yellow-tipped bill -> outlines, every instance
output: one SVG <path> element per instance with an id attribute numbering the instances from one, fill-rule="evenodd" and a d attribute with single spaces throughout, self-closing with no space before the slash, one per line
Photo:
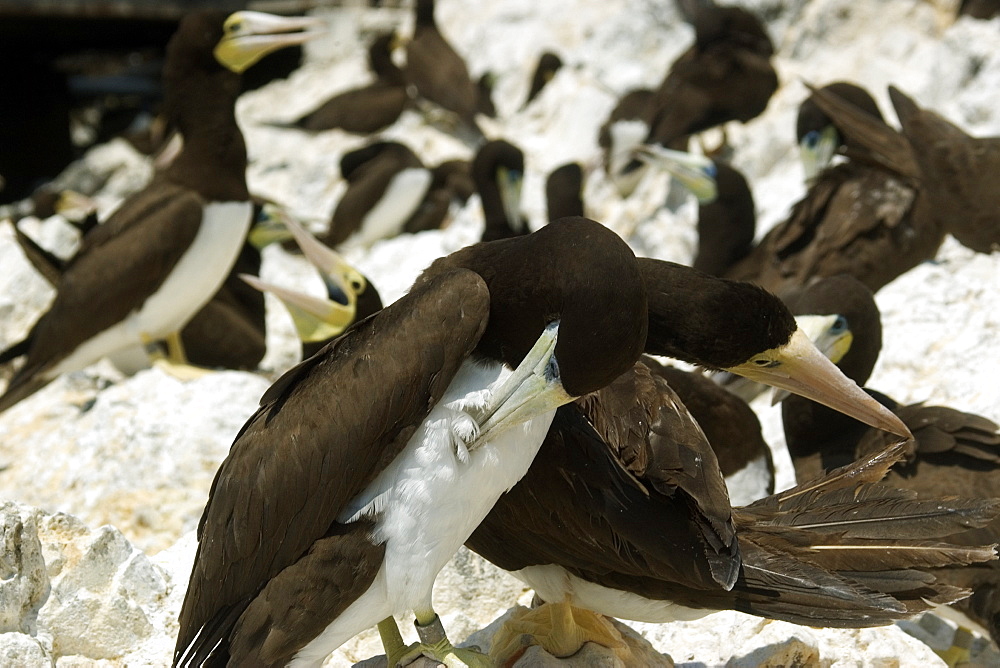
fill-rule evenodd
<path id="1" fill-rule="evenodd" d="M 309 17 L 282 17 L 255 11 L 239 11 L 229 16 L 224 23 L 223 36 L 214 49 L 215 57 L 220 63 L 234 72 L 241 73 L 268 54 L 285 47 L 301 44 L 323 33 L 326 24 L 321 20 Z"/>
<path id="2" fill-rule="evenodd" d="M 717 198 L 716 167 L 712 160 L 704 156 L 673 150 L 657 145 L 642 145 L 635 150 L 638 158 L 651 165 L 664 169 L 695 195 L 700 204 L 710 204 Z"/>
<path id="3" fill-rule="evenodd" d="M 351 304 L 345 305 L 328 299 L 318 298 L 262 281 L 258 277 L 246 274 L 240 274 L 240 278 L 253 287 L 262 292 L 270 292 L 282 301 L 290 314 L 300 339 L 306 343 L 324 341 L 340 334 L 354 321 L 356 308 L 353 299 Z"/>
<path id="4" fill-rule="evenodd" d="M 833 363 L 837 364 L 849 350 L 853 340 L 853 336 L 844 317 L 837 314 L 830 315 L 802 315 L 794 316 L 797 324 L 814 344 L 819 351 Z M 775 388 L 772 398 L 772 405 L 776 404 L 785 399 L 790 393 L 786 390 Z"/>
<path id="5" fill-rule="evenodd" d="M 338 253 L 323 244 L 294 219 L 286 215 L 284 223 L 307 259 L 319 271 L 327 291 L 329 298 L 343 305 L 349 305 L 353 307 L 358 295 L 366 289 L 366 278 Z"/>
<path id="6" fill-rule="evenodd" d="M 848 378 L 816 348 L 800 327 L 793 334 L 790 341 L 786 345 L 759 354 L 742 364 L 725 370 L 753 380 L 786 390 L 830 407 L 869 425 L 908 438 L 912 438 L 910 431 L 900 419 L 867 394 L 853 381 Z"/>
<path id="7" fill-rule="evenodd" d="M 494 393 L 489 404 L 478 418 L 480 429 L 474 439 L 466 445 L 470 452 L 480 445 L 489 441 L 513 426 L 523 423 L 573 400 L 565 391 L 558 376 L 558 368 L 554 356 L 558 335 L 559 322 L 555 321 L 546 328 L 530 351 L 514 371 Z"/>

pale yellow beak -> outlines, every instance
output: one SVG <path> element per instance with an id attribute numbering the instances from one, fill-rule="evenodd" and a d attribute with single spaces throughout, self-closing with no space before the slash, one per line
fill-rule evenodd
<path id="1" fill-rule="evenodd" d="M 241 73 L 268 54 L 285 47 L 301 44 L 323 33 L 326 25 L 322 20 L 309 17 L 282 17 L 255 11 L 239 11 L 229 16 L 223 26 L 224 35 L 214 49 L 215 57 L 220 63 L 234 72 Z"/>

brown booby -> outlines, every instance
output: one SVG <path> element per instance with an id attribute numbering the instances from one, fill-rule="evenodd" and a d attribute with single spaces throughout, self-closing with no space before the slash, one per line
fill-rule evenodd
<path id="1" fill-rule="evenodd" d="M 924 260 L 932 258 L 943 239 L 944 222 L 923 192 L 909 144 L 890 126 L 826 90 L 816 90 L 812 99 L 826 111 L 842 135 L 852 137 L 851 159 L 828 168 L 813 180 L 804 198 L 794 205 L 787 219 L 774 227 L 748 253 L 742 245 L 743 257 L 720 271 L 723 277 L 754 282 L 784 297 L 795 292 L 815 277 L 849 273 L 875 290 Z M 716 234 L 725 242 L 727 229 L 732 238 L 748 236 L 748 221 L 724 215 L 717 220 Z M 710 173 L 692 171 L 690 182 L 708 191 Z M 645 160 L 655 160 L 672 170 L 660 151 L 646 149 L 642 154 Z M 746 210 L 751 206 L 747 200 L 743 205 Z"/>
<path id="2" fill-rule="evenodd" d="M 291 124 L 292 126 L 314 132 L 336 129 L 359 134 L 371 134 L 387 128 L 397 120 L 410 101 L 402 71 L 393 62 L 391 52 L 395 37 L 394 32 L 375 37 L 368 50 L 369 65 L 376 78 L 371 84 L 337 94 Z"/>
<path id="3" fill-rule="evenodd" d="M 849 127 L 846 132 L 837 127 L 829 115 L 820 108 L 812 94 L 800 104 L 796 119 L 796 134 L 806 182 L 812 181 L 824 169 L 829 165 L 838 149 L 842 148 L 848 150 L 857 145 L 849 133 Z M 884 119 L 875 101 L 867 90 L 860 86 L 849 82 L 834 82 L 823 86 L 821 90 L 828 91 L 884 123 Z"/>
<path id="4" fill-rule="evenodd" d="M 548 221 L 553 221 L 566 216 L 584 216 L 583 192 L 584 186 L 584 180 L 583 170 L 580 164 L 576 162 L 569 162 L 551 171 L 546 180 L 545 189 Z"/>
<path id="5" fill-rule="evenodd" d="M 646 291 L 635 258 L 625 243 L 606 227 L 584 218 L 570 218 L 548 225 L 534 234 L 467 247 L 431 264 L 406 296 L 348 330 L 339 340 L 286 373 L 263 395 L 260 408 L 243 427 L 215 478 L 199 529 L 199 543 L 181 615 L 174 663 L 185 666 L 228 661 L 230 665 L 319 665 L 329 653 L 362 630 L 378 624 L 392 665 L 416 652 L 492 665 L 448 644 L 430 602 L 433 579 L 502 494 L 525 473 L 544 437 L 557 406 L 606 385 L 634 364 L 644 346 L 647 318 Z M 413 609 L 423 644 L 409 651 L 403 647 L 391 615 Z"/>
<path id="6" fill-rule="evenodd" d="M 407 82 L 414 87 L 420 97 L 456 114 L 459 121 L 478 137 L 483 135 L 475 119 L 481 95 L 478 86 L 471 79 L 465 62 L 441 33 L 434 19 L 435 0 L 417 0 L 415 4 L 415 26 L 413 35 L 406 48 L 406 65 L 404 71 Z"/>
<path id="7" fill-rule="evenodd" d="M 502 140 L 492 140 L 483 144 L 472 161 L 472 176 L 480 196 L 485 221 L 485 225 L 481 240 L 489 241 L 521 235 L 528 233 L 527 222 L 520 212 L 521 191 L 524 174 L 524 156 L 521 150 L 509 142 Z"/>
<path id="8" fill-rule="evenodd" d="M 448 214 L 453 202 L 460 206 L 464 204 L 476 189 L 471 173 L 471 164 L 468 160 L 452 159 L 440 163 L 431 170 L 432 180 L 424 199 L 403 226 L 403 232 L 411 234 L 442 227 L 448 219 Z"/>
<path id="9" fill-rule="evenodd" d="M 951 495 L 963 495 L 983 498 L 1000 497 L 1000 427 L 988 418 L 946 407 L 919 404 L 901 405 L 881 393 L 867 390 L 896 414 L 912 430 L 914 441 L 907 459 L 894 465 L 886 478 L 889 484 L 916 492 L 923 498 Z M 799 480 L 810 479 L 847 461 L 866 456 L 884 446 L 882 435 L 855 421 L 799 397 L 788 397 L 782 407 L 782 415 L 788 448 Z M 882 330 L 879 312 L 871 292 L 857 280 L 844 275 L 822 279 L 810 285 L 790 306 L 799 313 L 823 314 L 838 313 L 847 319 L 854 339 L 838 365 L 846 375 L 860 384 L 866 382 L 874 367 L 882 347 Z M 973 596 L 954 605 L 989 631 L 995 642 L 1000 641 L 1000 564 L 992 562 L 961 569 L 950 569 L 938 576 L 941 580 L 973 591 Z M 1000 521 L 995 521 L 983 529 L 950 539 L 964 544 L 1000 541 Z"/>
<path id="10" fill-rule="evenodd" d="M 805 624 L 853 627 L 879 625 L 927 608 L 927 599 L 952 600 L 961 593 L 936 584 L 916 567 L 993 559 L 992 548 L 933 548 L 918 556 L 923 539 L 986 523 L 1000 506 L 994 501 L 919 502 L 892 488 L 872 485 L 904 451 L 898 446 L 828 477 L 739 508 L 732 508 L 715 458 L 702 433 L 663 379 L 639 364 L 608 387 L 559 409 L 546 439 L 525 477 L 500 499 L 466 545 L 531 585 L 545 602 L 564 602 L 612 616 L 645 621 L 688 620 L 724 608 Z M 777 299 L 757 287 L 713 278 L 680 265 L 639 259 L 650 299 L 646 352 L 676 356 L 705 365 L 734 368 L 760 380 L 837 403 L 838 409 L 906 436 L 906 426 L 847 379 L 806 342 L 787 309 Z"/>
<path id="11" fill-rule="evenodd" d="M 779 83 L 770 59 L 775 51 L 764 25 L 752 12 L 739 7 L 700 3 L 693 10 L 691 22 L 695 31 L 695 44 L 675 60 L 647 107 L 644 119 L 649 128 L 647 143 L 655 143 L 675 149 L 685 149 L 687 137 L 733 120 L 745 123 L 762 114 Z"/>
<path id="12" fill-rule="evenodd" d="M 550 51 L 546 51 L 540 55 L 531 79 L 529 90 L 522 105 L 522 109 L 526 108 L 552 79 L 563 65 L 561 58 L 556 54 Z"/>
<path id="13" fill-rule="evenodd" d="M 598 143 L 603 155 L 603 165 L 605 172 L 616 188 L 620 196 L 627 197 L 635 190 L 644 172 L 633 163 L 635 157 L 634 150 L 645 141 L 649 133 L 649 126 L 645 120 L 646 110 L 654 95 L 654 90 L 641 88 L 627 92 L 620 98 L 599 130 Z"/>
<path id="14" fill-rule="evenodd" d="M 241 274 L 240 278 L 255 289 L 257 293 L 270 292 L 281 300 L 291 316 L 301 343 L 301 359 L 310 357 L 341 334 L 352 324 L 382 309 L 381 299 L 376 289 L 364 275 L 350 265 L 337 253 L 322 244 L 295 220 L 286 216 L 283 221 L 307 260 L 318 270 L 326 290 L 326 298 L 319 298 L 263 281 L 254 274 Z"/>
<path id="15" fill-rule="evenodd" d="M 389 141 L 377 141 L 345 154 L 340 163 L 342 177 L 348 182 L 348 187 L 339 201 L 332 215 L 328 231 L 321 239 L 327 246 L 336 247 L 342 244 L 367 247 L 379 240 L 393 237 L 402 232 L 406 223 L 416 211 L 430 188 L 433 176 L 409 147 L 401 143 Z"/>
<path id="16" fill-rule="evenodd" d="M 920 179 L 921 187 L 938 218 L 944 221 L 945 230 L 965 246 L 979 253 L 991 253 L 1000 249 L 1000 194 L 991 175 L 1000 174 L 1000 137 L 973 137 L 934 111 L 923 109 L 897 88 L 889 86 L 889 95 L 902 127 L 902 133 L 911 149 Z"/>
<path id="17" fill-rule="evenodd" d="M 318 33 L 296 32 L 317 26 L 313 19 L 285 18 L 253 12 L 239 12 L 227 18 L 221 12 L 194 13 L 183 20 L 169 46 L 164 72 L 165 106 L 185 139 L 181 154 L 142 191 L 127 200 L 105 223 L 95 228 L 61 278 L 53 304 L 33 327 L 25 363 L 13 377 L 0 401 L 0 412 L 36 391 L 63 372 L 79 369 L 122 349 L 175 335 L 220 287 L 237 258 L 251 224 L 252 208 L 245 181 L 246 149 L 234 113 L 240 73 L 268 51 L 303 42 Z"/>

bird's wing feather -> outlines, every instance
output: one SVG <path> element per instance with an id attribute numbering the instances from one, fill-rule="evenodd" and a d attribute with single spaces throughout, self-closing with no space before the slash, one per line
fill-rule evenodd
<path id="1" fill-rule="evenodd" d="M 215 478 L 200 526 L 198 552 L 180 619 L 179 655 L 199 631 L 231 606 L 246 606 L 271 577 L 296 563 L 319 540 L 337 531 L 336 516 L 400 451 L 440 397 L 481 336 L 489 313 L 489 296 L 484 281 L 472 272 L 456 269 L 423 282 L 399 301 L 350 329 L 340 339 L 285 373 L 262 397 L 261 406 L 242 428 Z M 227 635 L 229 628 L 219 628 L 215 638 L 198 637 L 199 642 L 212 644 Z M 369 584 L 352 576 L 351 591 Z"/>

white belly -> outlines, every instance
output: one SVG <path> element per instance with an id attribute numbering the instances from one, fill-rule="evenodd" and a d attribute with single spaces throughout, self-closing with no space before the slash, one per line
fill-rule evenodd
<path id="1" fill-rule="evenodd" d="M 696 620 L 716 611 L 708 609 L 693 609 L 668 601 L 649 599 L 632 593 L 605 587 L 582 579 L 555 565 L 529 566 L 512 574 L 532 588 L 540 598 L 547 602 L 560 602 L 567 600 L 574 606 L 584 608 L 612 617 L 636 621 L 659 623 Z"/>
<path id="2" fill-rule="evenodd" d="M 153 339 L 158 339 L 182 328 L 217 292 L 232 268 L 246 239 L 252 217 L 252 204 L 248 202 L 214 202 L 205 207 L 204 216 L 195 238 L 159 289 L 124 319 L 78 346 L 73 352 L 46 372 L 46 377 L 53 378 L 62 373 L 81 369 L 104 357 L 126 348 L 143 344 L 143 334 Z"/>
<path id="3" fill-rule="evenodd" d="M 358 246 L 367 247 L 379 240 L 394 237 L 400 234 L 404 225 L 423 200 L 431 183 L 432 177 L 431 172 L 424 168 L 409 168 L 401 171 L 394 176 L 378 204 L 368 212 L 357 232 L 345 241 L 345 247 Z"/>
<path id="4" fill-rule="evenodd" d="M 511 372 L 503 367 L 486 368 L 467 362 L 459 371 L 444 396 L 398 456 L 344 511 L 338 521 L 349 521 L 374 513 L 380 515 L 373 536 L 386 544 L 384 563 L 373 585 L 318 637 L 302 649 L 290 666 L 318 665 L 328 654 L 355 635 L 391 615 L 417 609 L 429 609 L 433 583 L 436 576 L 492 508 L 499 496 L 525 475 L 548 430 L 554 411 L 512 428 L 463 457 L 455 456 L 454 434 L 466 435 L 472 422 L 462 408 L 484 404 L 485 391 L 466 397 L 468 387 L 498 386 Z"/>

